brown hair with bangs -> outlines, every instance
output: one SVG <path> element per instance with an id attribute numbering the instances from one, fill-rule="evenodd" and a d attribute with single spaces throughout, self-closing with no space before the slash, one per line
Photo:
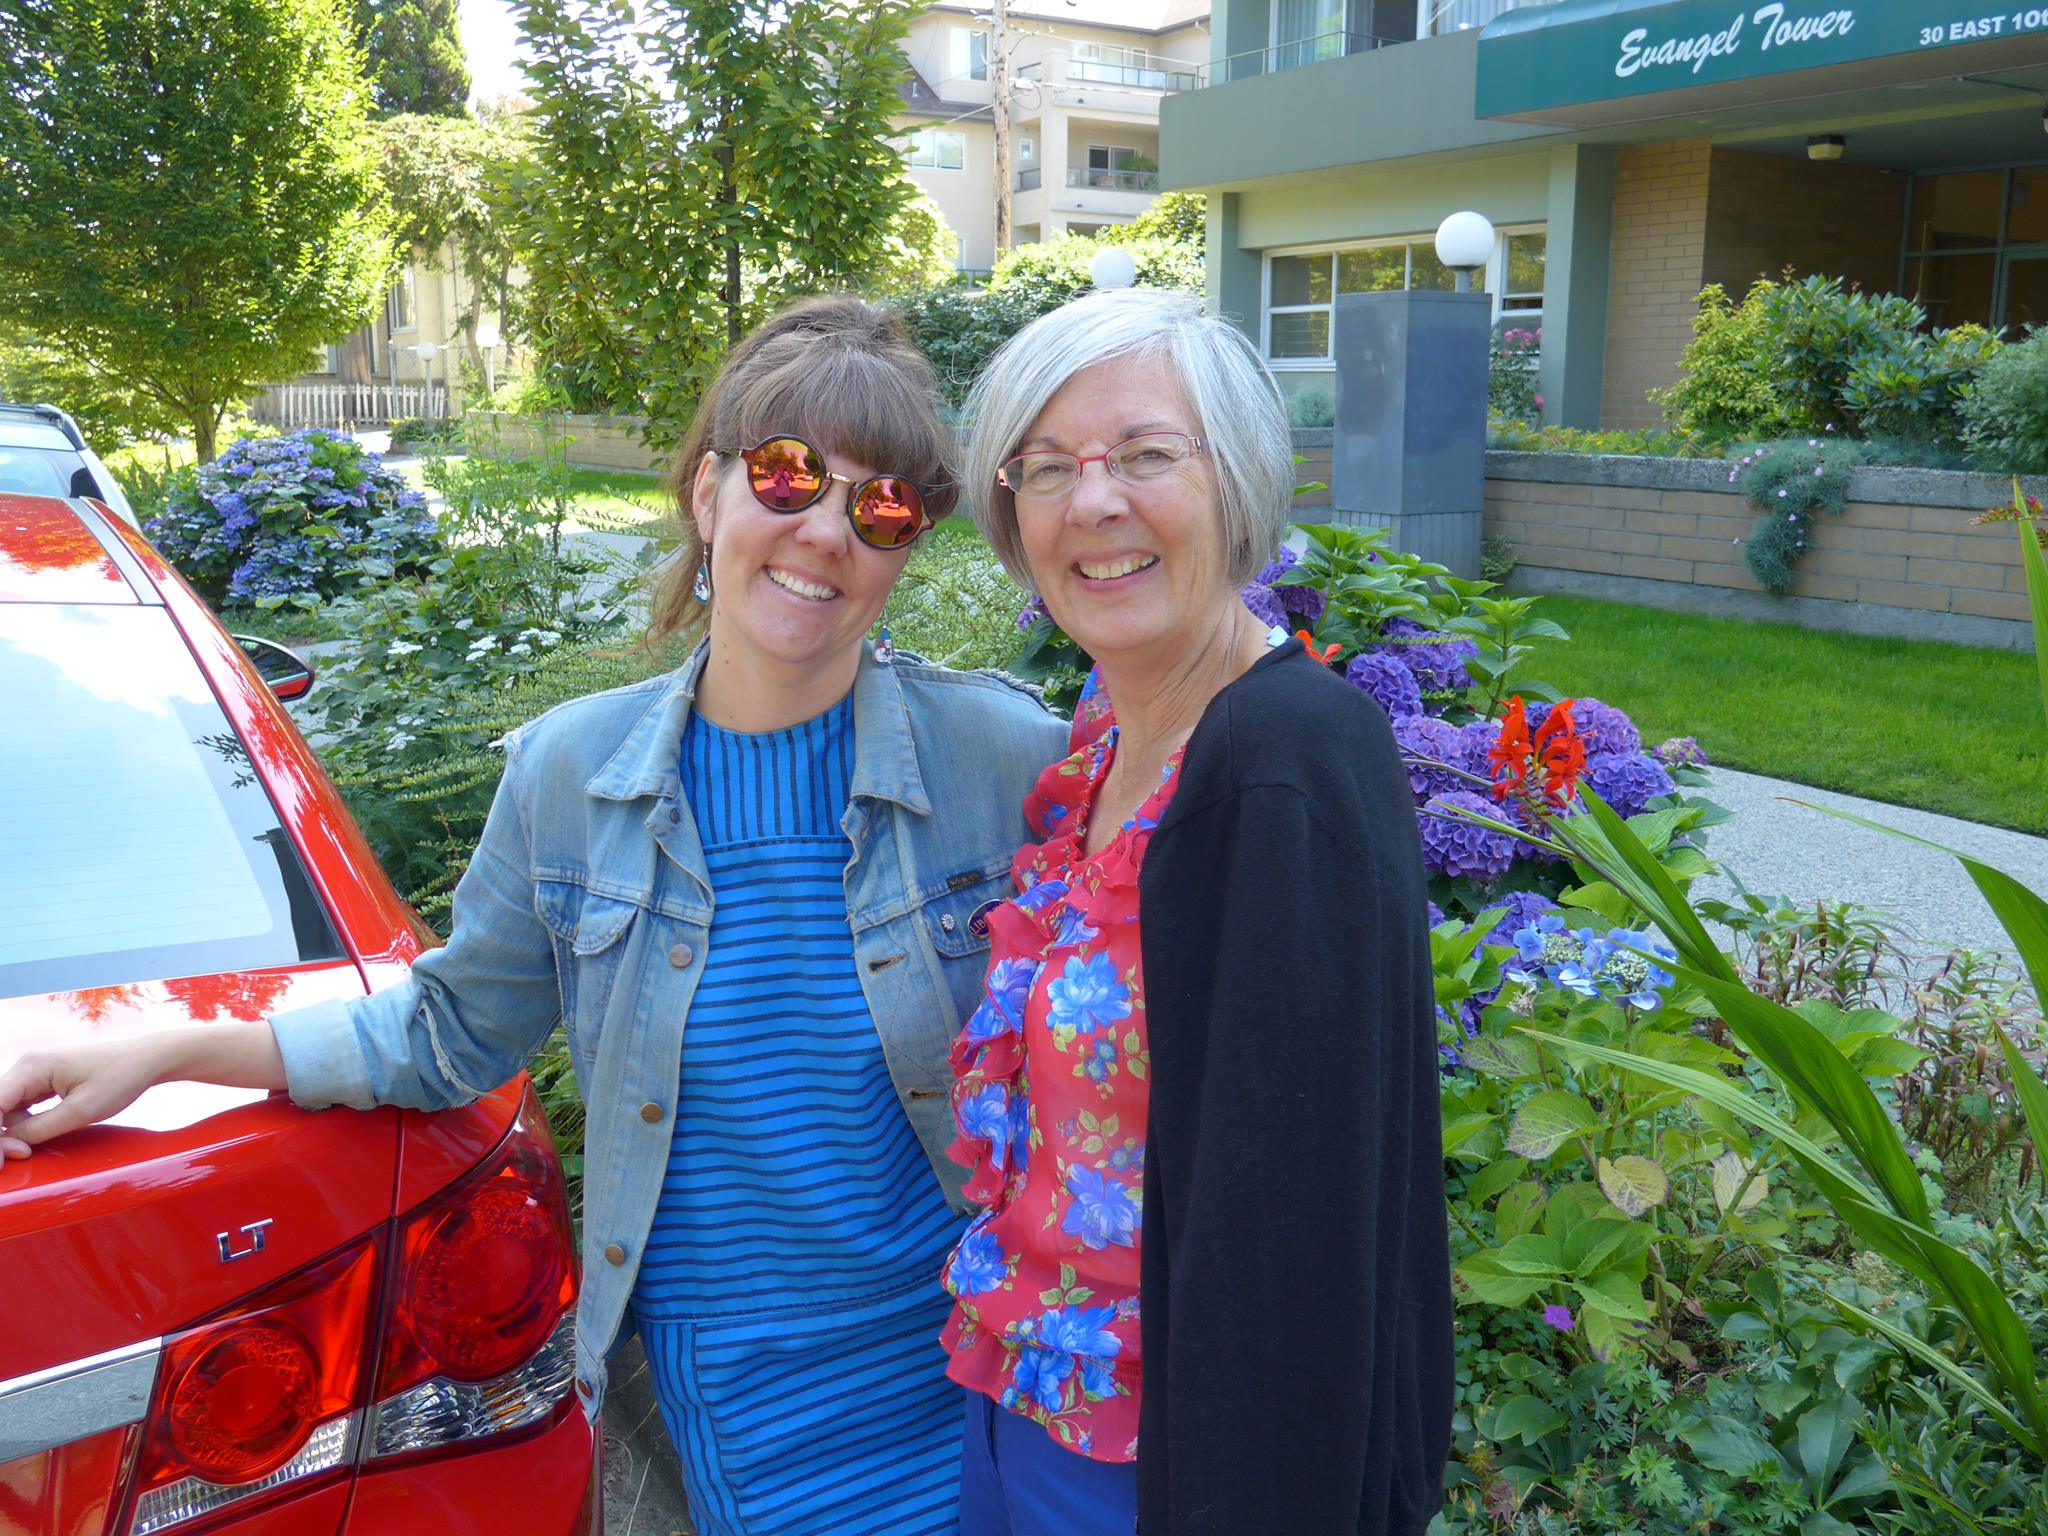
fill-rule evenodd
<path id="1" fill-rule="evenodd" d="M 709 615 L 692 588 L 705 551 L 692 512 L 692 489 L 704 454 L 733 455 L 779 433 L 800 436 L 822 451 L 851 459 L 878 473 L 902 475 L 921 486 L 928 516 L 935 521 L 953 511 L 958 495 L 952 436 L 937 417 L 931 369 L 891 311 L 851 295 L 827 295 L 799 300 L 773 315 L 731 351 L 702 401 L 667 478 L 681 528 L 677 555 L 656 588 L 648 641 L 698 631 Z"/>

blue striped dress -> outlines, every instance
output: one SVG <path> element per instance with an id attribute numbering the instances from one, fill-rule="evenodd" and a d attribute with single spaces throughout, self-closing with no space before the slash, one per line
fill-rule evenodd
<path id="1" fill-rule="evenodd" d="M 702 1536 L 935 1536 L 956 1531 L 961 1399 L 935 1343 L 949 1305 L 936 1277 L 961 1230 L 898 1103 L 855 967 L 842 883 L 851 848 L 840 826 L 854 770 L 852 697 L 824 715 L 783 731 L 742 735 L 692 716 L 683 741 L 682 775 L 716 898 L 708 954 L 684 1032 L 678 1104 L 664 1185 L 632 1300 L 666 1424 L 683 1461 L 686 1493 Z"/>

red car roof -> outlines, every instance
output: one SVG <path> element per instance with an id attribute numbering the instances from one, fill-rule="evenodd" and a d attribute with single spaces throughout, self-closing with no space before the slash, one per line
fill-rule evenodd
<path id="1" fill-rule="evenodd" d="M 0 493 L 0 600 L 56 603 L 133 604 L 140 600 L 108 549 L 74 503 L 53 497 Z"/>

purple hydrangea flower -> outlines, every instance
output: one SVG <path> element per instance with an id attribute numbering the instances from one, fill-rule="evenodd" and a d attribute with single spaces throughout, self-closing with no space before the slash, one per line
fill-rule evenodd
<path id="1" fill-rule="evenodd" d="M 1288 616 L 1273 588 L 1255 582 L 1246 585 L 1240 591 L 1240 598 L 1253 615 L 1270 628 L 1289 629 Z"/>
<path id="2" fill-rule="evenodd" d="M 1367 651 L 1355 657 L 1346 670 L 1346 680 L 1375 698 L 1390 719 L 1423 714 L 1423 708 L 1420 690 L 1410 670 L 1391 656 Z"/>
<path id="3" fill-rule="evenodd" d="M 1404 758 L 1423 759 L 1445 766 L 1437 769 L 1412 761 L 1406 765 L 1409 783 L 1417 804 L 1424 803 L 1434 795 L 1472 787 L 1447 769 L 1470 770 L 1468 744 L 1461 729 L 1435 717 L 1419 714 L 1400 717 L 1393 721 L 1394 737 Z"/>
<path id="4" fill-rule="evenodd" d="M 1555 903 L 1542 893 L 1531 890 L 1516 890 L 1505 893 L 1482 907 L 1480 912 L 1499 910 L 1504 914 L 1490 934 L 1489 941 L 1510 942 L 1519 931 L 1533 928 L 1546 916 L 1553 914 L 1558 910 Z"/>
<path id="5" fill-rule="evenodd" d="M 1432 900 L 1426 903 L 1427 910 L 1428 926 L 1433 928 L 1442 924 L 1447 920 L 1445 914 Z"/>
<path id="6" fill-rule="evenodd" d="M 1027 632 L 1040 621 L 1049 618 L 1049 613 L 1045 606 L 1041 597 L 1032 596 L 1019 612 L 1016 619 L 1016 626 L 1020 632 Z"/>
<path id="7" fill-rule="evenodd" d="M 1628 817 L 1641 813 L 1651 800 L 1672 793 L 1675 785 L 1665 767 L 1654 758 L 1640 752 L 1626 754 L 1604 753 L 1590 755 L 1582 781 L 1621 816 Z"/>
<path id="8" fill-rule="evenodd" d="M 1450 810 L 1472 812 L 1498 819 L 1495 804 L 1471 792 L 1460 790 L 1432 797 L 1417 818 L 1426 866 L 1433 872 L 1456 878 L 1467 877 L 1489 880 L 1505 872 L 1513 861 L 1517 840 L 1504 833 L 1439 812 Z"/>
<path id="9" fill-rule="evenodd" d="M 1693 737 L 1677 737 L 1668 739 L 1654 748 L 1651 755 L 1668 768 L 1708 767 L 1708 755 Z"/>
<path id="10" fill-rule="evenodd" d="M 1640 732 L 1624 712 L 1595 698 L 1588 697 L 1573 700 L 1571 713 L 1573 725 L 1589 756 L 1599 753 L 1635 753 L 1642 749 Z M 1528 723 L 1532 733 L 1544 723 L 1552 706 L 1546 703 L 1532 703 L 1527 708 Z"/>
<path id="11" fill-rule="evenodd" d="M 1460 638 L 1450 638 L 1406 618 L 1397 617 L 1387 621 L 1382 630 L 1385 642 L 1374 648 L 1400 660 L 1414 675 L 1419 688 L 1424 692 L 1443 692 L 1463 689 L 1470 686 L 1471 680 L 1465 669 L 1465 660 L 1478 654 L 1476 643 Z"/>

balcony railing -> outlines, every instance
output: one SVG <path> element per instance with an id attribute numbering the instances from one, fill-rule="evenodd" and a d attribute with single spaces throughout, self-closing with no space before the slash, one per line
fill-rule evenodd
<path id="1" fill-rule="evenodd" d="M 1422 29 L 1425 36 L 1438 36 L 1481 27 L 1506 12 L 1538 0 L 1424 0 L 1422 11 Z"/>
<path id="2" fill-rule="evenodd" d="M 1200 88 L 1199 66 L 1156 67 L 1111 64 L 1097 61 L 1076 59 L 1069 62 L 1067 72 L 1069 82 L 1085 82 L 1129 86 L 1162 91 L 1185 91 Z"/>
<path id="3" fill-rule="evenodd" d="M 1027 191 L 1037 189 L 1041 186 L 1042 173 L 1040 167 L 1034 166 L 1019 171 L 1015 176 L 1014 185 L 1016 191 Z"/>
<path id="4" fill-rule="evenodd" d="M 1154 171 L 1115 170 L 1081 167 L 1067 169 L 1066 183 L 1068 187 L 1144 192 L 1157 192 L 1159 188 L 1159 173 Z"/>
<path id="5" fill-rule="evenodd" d="M 1333 31 L 1311 37 L 1287 41 L 1239 53 L 1212 62 L 1201 69 L 1201 85 L 1219 85 L 1264 74 L 1305 67 L 1309 65 L 1374 50 L 1410 39 L 1380 37 L 1372 34 L 1347 31 Z M 1499 0 L 1453 0 L 1454 3 L 1499 5 Z"/>

